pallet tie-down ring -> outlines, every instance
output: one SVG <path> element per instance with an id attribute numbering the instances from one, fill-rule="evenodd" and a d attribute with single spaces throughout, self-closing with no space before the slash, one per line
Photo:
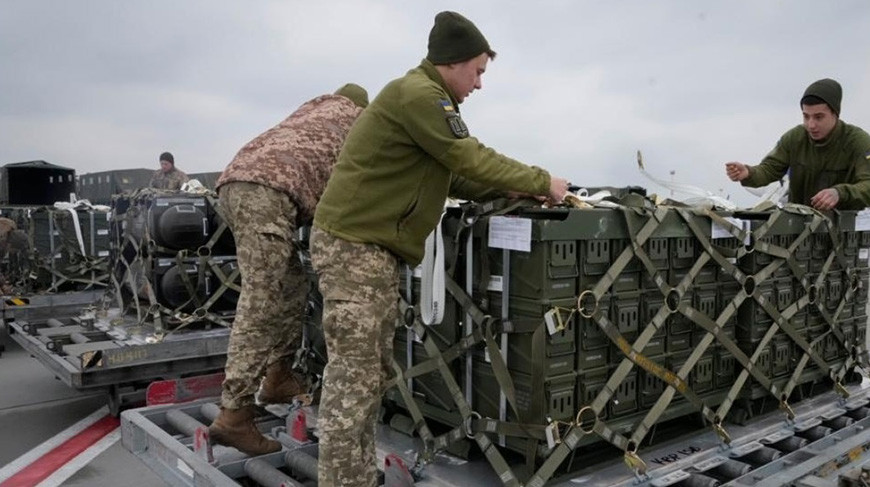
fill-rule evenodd
<path id="1" fill-rule="evenodd" d="M 593 318 L 597 312 L 599 307 L 599 300 L 597 296 L 590 290 L 585 290 L 577 297 L 577 309 L 579 314 L 583 317 L 589 319 Z M 587 306 L 584 306 L 583 301 L 587 296 L 591 296 L 593 301 L 593 306 L 591 311 L 587 311 Z"/>
<path id="2" fill-rule="evenodd" d="M 472 421 L 475 419 L 479 420 L 483 417 L 476 411 L 471 411 L 469 415 L 463 420 L 462 427 L 464 431 L 466 437 L 470 440 L 474 440 L 476 434 L 473 430 L 472 425 Z"/>
<path id="3" fill-rule="evenodd" d="M 582 432 L 587 435 L 594 433 L 595 428 L 599 421 L 598 414 L 589 406 L 583 406 L 578 412 L 575 418 L 574 425 Z M 590 428 L 586 430 L 583 426 L 584 422 L 583 414 L 589 411 L 592 415 L 592 424 Z"/>

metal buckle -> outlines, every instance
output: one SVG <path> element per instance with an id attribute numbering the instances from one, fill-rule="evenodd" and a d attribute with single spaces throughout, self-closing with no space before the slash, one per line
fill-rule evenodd
<path id="1" fill-rule="evenodd" d="M 717 422 L 713 423 L 713 428 L 716 433 L 724 443 L 730 445 L 732 440 L 730 436 L 727 432 L 722 425 L 721 419 Z"/>
<path id="2" fill-rule="evenodd" d="M 784 411 L 787 417 L 787 421 L 793 422 L 796 416 L 793 410 L 784 398 L 780 401 L 779 408 Z"/>
<path id="3" fill-rule="evenodd" d="M 624 461 L 638 479 L 642 479 L 646 476 L 647 466 L 645 462 L 636 454 L 636 447 L 632 450 L 626 449 L 624 456 Z"/>

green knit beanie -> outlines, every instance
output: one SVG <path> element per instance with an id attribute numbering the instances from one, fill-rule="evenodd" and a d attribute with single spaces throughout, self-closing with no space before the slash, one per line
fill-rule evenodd
<path id="1" fill-rule="evenodd" d="M 359 108 L 366 108 L 369 102 L 367 93 L 365 89 L 358 85 L 353 83 L 348 83 L 339 88 L 334 94 L 346 97 L 355 103 Z"/>
<path id="2" fill-rule="evenodd" d="M 826 103 L 835 114 L 839 115 L 841 106 L 842 94 L 842 89 L 839 83 L 835 80 L 826 78 L 817 81 L 809 85 L 801 99 L 801 105 L 808 104 L 803 101 L 808 97 L 816 97 Z"/>
<path id="3" fill-rule="evenodd" d="M 441 65 L 457 63 L 469 60 L 485 52 L 493 59 L 496 54 L 490 47 L 486 39 L 472 22 L 458 13 L 449 11 L 444 11 L 437 14 L 429 36 L 427 59 L 435 65 Z"/>

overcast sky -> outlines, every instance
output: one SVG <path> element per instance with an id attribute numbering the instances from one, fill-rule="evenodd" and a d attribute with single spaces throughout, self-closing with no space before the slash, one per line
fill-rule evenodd
<path id="1" fill-rule="evenodd" d="M 483 90 L 473 93 L 460 108 L 472 134 L 494 149 L 584 185 L 648 185 L 653 192 L 666 192 L 643 179 L 636 168 L 635 153 L 642 150 L 648 171 L 713 191 L 723 190 L 738 201 L 751 201 L 751 196 L 725 178 L 723 163 L 732 159 L 756 164 L 787 129 L 801 122 L 798 100 L 808 83 L 829 76 L 844 85 L 842 119 L 870 130 L 870 3 L 866 0 L 808 1 L 450 1 L 177 1 L 3 1 L 0 10 L 0 164 L 38 159 L 73 168 L 80 173 L 122 168 L 156 168 L 159 152 L 172 151 L 178 167 L 187 172 L 221 171 L 244 143 L 281 120 L 306 100 L 353 80 L 367 88 L 372 98 L 389 81 L 416 66 L 426 53 L 427 38 L 435 13 L 447 9 L 459 11 L 476 23 L 499 55 L 484 75 Z"/>

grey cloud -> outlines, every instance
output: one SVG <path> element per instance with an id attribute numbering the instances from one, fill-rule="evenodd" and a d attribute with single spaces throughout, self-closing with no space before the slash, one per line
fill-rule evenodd
<path id="1" fill-rule="evenodd" d="M 870 85 L 870 45 L 863 39 L 870 12 L 865 0 L 830 2 L 791 1 L 706 3 L 621 1 L 500 1 L 427 3 L 343 1 L 326 3 L 291 1 L 237 3 L 228 1 L 58 2 L 39 0 L 6 2 L 0 18 L 0 163 L 42 158 L 85 172 L 120 167 L 153 167 L 161 150 L 173 150 L 182 169 L 192 172 L 221 170 L 243 143 L 279 121 L 306 100 L 352 80 L 365 86 L 373 97 L 384 84 L 412 67 L 426 54 L 426 39 L 434 14 L 441 9 L 459 10 L 477 23 L 499 54 L 484 77 L 484 90 L 473 94 L 461 109 L 473 133 L 494 149 L 577 181 L 598 185 L 645 184 L 633 163 L 636 149 L 644 150 L 651 170 L 661 177 L 674 169 L 677 179 L 713 190 L 739 190 L 723 176 L 722 163 L 734 159 L 752 163 L 761 158 L 785 130 L 801 121 L 796 99 L 809 81 L 830 75 L 845 85 L 843 119 L 870 128 L 870 94 L 861 88 Z"/>

